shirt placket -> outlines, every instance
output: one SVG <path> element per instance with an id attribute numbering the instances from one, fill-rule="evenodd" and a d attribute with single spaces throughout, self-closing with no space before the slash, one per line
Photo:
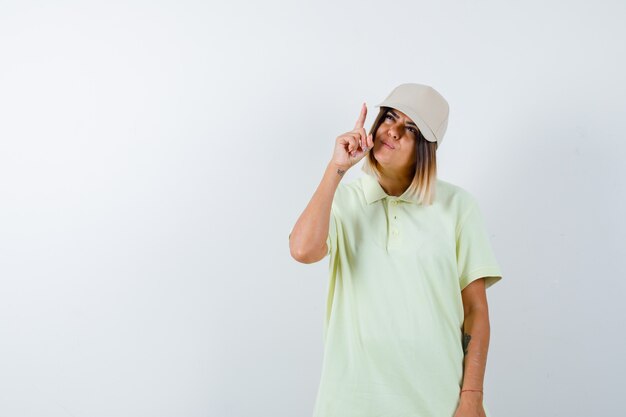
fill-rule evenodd
<path id="1" fill-rule="evenodd" d="M 387 248 L 388 252 L 396 251 L 401 248 L 401 243 L 402 235 L 400 227 L 400 210 L 401 200 L 394 198 L 387 198 L 388 202 L 388 208 L 387 212 L 388 218 L 388 225 Z"/>

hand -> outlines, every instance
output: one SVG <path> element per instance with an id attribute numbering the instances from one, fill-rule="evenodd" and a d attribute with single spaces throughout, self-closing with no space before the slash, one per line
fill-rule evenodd
<path id="1" fill-rule="evenodd" d="M 482 393 L 469 392 L 465 392 L 461 397 L 460 402 L 454 415 L 454 417 L 486 417 L 486 416 L 482 402 Z"/>
<path id="2" fill-rule="evenodd" d="M 367 113 L 367 108 L 364 102 L 360 114 L 353 130 L 345 133 L 337 137 L 335 145 L 333 157 L 331 162 L 339 168 L 345 171 L 361 160 L 373 146 L 373 141 L 372 134 L 368 135 L 363 127 Z"/>

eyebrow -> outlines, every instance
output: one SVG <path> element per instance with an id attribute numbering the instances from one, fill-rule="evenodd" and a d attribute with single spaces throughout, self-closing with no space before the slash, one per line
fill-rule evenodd
<path id="1" fill-rule="evenodd" d="M 388 113 L 391 113 L 395 118 L 399 118 L 399 117 L 394 111 L 390 109 L 389 111 L 388 109 Z M 411 122 L 407 122 L 407 125 L 411 125 L 417 128 L 417 124 L 416 126 L 415 123 Z"/>

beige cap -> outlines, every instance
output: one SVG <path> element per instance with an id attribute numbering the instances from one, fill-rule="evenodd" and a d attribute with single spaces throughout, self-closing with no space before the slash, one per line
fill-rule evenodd
<path id="1" fill-rule="evenodd" d="M 447 102 L 441 94 L 431 87 L 423 84 L 408 83 L 400 85 L 393 90 L 383 102 L 377 104 L 377 107 L 390 107 L 398 110 L 402 112 L 412 120 L 418 127 L 425 139 L 431 142 L 437 142 L 437 149 L 440 144 L 447 129 L 449 110 L 449 106 Z"/>

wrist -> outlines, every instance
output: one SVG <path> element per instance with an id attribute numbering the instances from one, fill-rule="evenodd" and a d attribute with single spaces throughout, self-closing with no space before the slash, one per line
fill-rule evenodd
<path id="1" fill-rule="evenodd" d="M 462 389 L 460 393 L 460 395 L 461 401 L 468 402 L 481 402 L 483 398 L 483 394 L 482 390 L 468 389 Z"/>
<path id="2" fill-rule="evenodd" d="M 341 166 L 331 161 L 328 165 L 329 169 L 335 174 L 337 174 L 342 177 L 347 171 L 350 167 Z"/>

